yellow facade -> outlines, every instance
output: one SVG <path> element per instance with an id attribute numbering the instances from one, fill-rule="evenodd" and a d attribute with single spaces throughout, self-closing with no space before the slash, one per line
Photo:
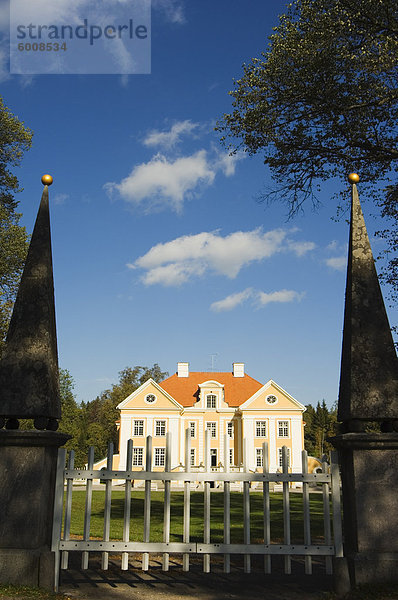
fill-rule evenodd
<path id="1" fill-rule="evenodd" d="M 205 464 L 205 430 L 210 429 L 210 468 L 223 470 L 226 459 L 234 469 L 242 468 L 244 463 L 252 470 L 263 470 L 262 450 L 264 441 L 268 446 L 268 462 L 270 471 L 274 472 L 281 468 L 281 448 L 287 446 L 289 454 L 289 471 L 301 471 L 301 452 L 304 447 L 302 415 L 306 408 L 270 379 L 265 386 L 241 372 L 244 364 L 238 363 L 240 371 L 234 366 L 234 373 L 189 373 L 188 369 L 180 371 L 180 366 L 189 363 L 179 363 L 178 373 L 159 384 L 150 379 L 122 402 L 118 407 L 120 411 L 120 454 L 118 458 L 118 469 L 126 467 L 126 449 L 128 440 L 133 439 L 133 469 L 143 469 L 164 470 L 166 433 L 171 433 L 171 469 L 177 469 L 185 466 L 185 447 L 186 429 L 189 429 L 190 445 L 189 459 L 191 468 L 200 470 Z M 152 436 L 152 465 L 147 464 L 146 445 L 146 436 Z"/>

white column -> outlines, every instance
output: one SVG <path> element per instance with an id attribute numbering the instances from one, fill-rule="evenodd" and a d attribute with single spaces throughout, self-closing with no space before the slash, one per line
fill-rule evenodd
<path id="1" fill-rule="evenodd" d="M 243 415 L 238 421 L 237 433 L 238 437 L 238 441 L 237 445 L 238 455 L 235 459 L 237 466 L 241 466 L 243 459 L 242 452 L 242 448 L 243 426 Z"/>
<path id="2" fill-rule="evenodd" d="M 253 469 L 255 465 L 254 450 L 254 439 L 255 435 L 254 428 L 254 418 L 246 418 L 244 428 L 244 438 L 246 439 L 247 459 L 247 464 L 248 468 Z"/>
<path id="3" fill-rule="evenodd" d="M 198 463 L 199 465 L 202 461 L 204 464 L 204 419 L 203 415 L 199 417 L 198 426 L 198 433 L 197 431 L 198 439 L 198 446 L 199 450 Z"/>
<path id="4" fill-rule="evenodd" d="M 224 465 L 224 441 L 225 423 L 225 419 L 222 417 L 219 421 L 218 443 L 218 461 L 223 463 L 222 464 Z"/>
<path id="5" fill-rule="evenodd" d="M 171 434 L 172 439 L 171 450 L 171 464 L 172 468 L 178 465 L 180 461 L 179 450 L 179 427 L 180 417 L 174 417 L 169 419 L 169 430 Z"/>
<path id="6" fill-rule="evenodd" d="M 150 436 L 154 437 L 154 421 L 153 417 L 147 417 L 146 420 L 144 418 L 144 424 L 146 426 L 146 430 L 144 426 L 144 428 L 145 436 L 152 435 Z"/>
<path id="7" fill-rule="evenodd" d="M 301 428 L 301 417 L 292 417 L 291 422 L 291 432 L 292 440 L 291 438 L 292 448 L 292 472 L 301 472 L 301 456 L 302 446 L 301 439 L 302 441 Z"/>
<path id="8" fill-rule="evenodd" d="M 121 418 L 119 434 L 119 470 L 124 470 L 126 466 L 127 442 L 131 437 L 132 419 L 131 415 L 122 415 Z"/>
<path id="9" fill-rule="evenodd" d="M 269 435 L 269 466 L 270 472 L 276 472 L 278 465 L 278 460 L 276 448 L 276 423 L 277 417 L 270 417 L 269 422 L 269 429 L 268 427 Z"/>

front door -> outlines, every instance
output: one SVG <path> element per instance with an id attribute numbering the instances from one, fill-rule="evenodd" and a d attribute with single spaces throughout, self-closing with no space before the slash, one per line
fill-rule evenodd
<path id="1" fill-rule="evenodd" d="M 211 467 L 217 467 L 217 449 L 210 449 Z"/>

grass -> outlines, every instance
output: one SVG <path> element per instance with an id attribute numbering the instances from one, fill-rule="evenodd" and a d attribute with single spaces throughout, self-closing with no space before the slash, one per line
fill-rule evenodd
<path id="1" fill-rule="evenodd" d="M 4 585 L 0 584 L 0 600 L 12 600 L 16 599 L 19 600 L 71 600 L 69 597 L 62 594 L 56 594 L 52 592 L 36 588 L 33 588 L 22 586 Z"/>
<path id="2" fill-rule="evenodd" d="M 133 490 L 131 505 L 130 541 L 143 541 L 144 491 Z M 183 538 L 183 517 L 184 495 L 182 491 L 172 491 L 171 496 L 171 505 L 170 542 L 181 542 Z M 264 539 L 263 510 L 263 498 L 262 493 L 251 492 L 250 496 L 251 530 L 251 543 L 261 543 Z M 163 540 L 164 492 L 151 491 L 151 525 L 150 542 L 158 542 Z M 204 511 L 203 492 L 191 492 L 191 511 L 190 528 L 191 542 L 203 542 L 203 517 Z M 223 541 L 224 498 L 222 492 L 211 493 L 211 542 L 218 543 Z M 302 494 L 290 494 L 291 543 L 303 543 L 303 507 Z M 231 543 L 243 543 L 243 493 L 233 492 L 231 496 Z M 123 538 L 124 491 L 112 491 L 110 538 L 115 540 Z M 271 516 L 271 540 L 276 543 L 283 542 L 283 506 L 281 493 L 270 494 Z M 93 491 L 90 533 L 91 538 L 102 538 L 105 491 Z M 321 541 L 324 535 L 322 494 L 310 494 L 311 530 L 312 540 Z M 73 491 L 71 533 L 75 537 L 83 537 L 85 502 L 85 491 Z"/>

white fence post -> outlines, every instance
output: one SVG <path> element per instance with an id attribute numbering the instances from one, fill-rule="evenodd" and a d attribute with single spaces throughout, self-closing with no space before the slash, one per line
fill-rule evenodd
<path id="1" fill-rule="evenodd" d="M 302 473 L 289 473 L 287 447 L 282 448 L 282 473 L 270 473 L 268 447 L 265 441 L 262 447 L 262 472 L 248 470 L 247 439 L 243 440 L 243 469 L 231 470 L 229 462 L 229 437 L 227 432 L 223 439 L 225 464 L 215 468 L 211 467 L 211 432 L 208 428 L 205 433 L 205 468 L 192 471 L 191 460 L 191 432 L 189 427 L 185 432 L 185 470 L 171 470 L 171 433 L 167 432 L 164 470 L 153 470 L 152 437 L 148 435 L 146 442 L 145 470 L 133 472 L 133 440 L 128 441 L 126 471 L 113 471 L 113 446 L 109 445 L 106 469 L 94 469 L 94 449 L 90 448 L 87 469 L 74 469 L 74 458 L 71 452 L 66 472 L 59 466 L 61 476 L 57 480 L 58 491 L 56 496 L 58 504 L 54 506 L 53 550 L 62 553 L 62 568 L 68 568 L 68 553 L 75 551 L 82 552 L 82 568 L 87 570 L 90 552 L 100 552 L 102 556 L 101 567 L 106 570 L 110 552 L 121 555 L 121 568 L 126 571 L 129 566 L 129 553 L 142 553 L 142 569 L 146 571 L 149 567 L 149 556 L 151 552 L 163 555 L 162 570 L 168 570 L 170 553 L 183 554 L 183 570 L 189 571 L 189 554 L 203 554 L 203 572 L 210 572 L 210 554 L 219 554 L 224 556 L 224 572 L 228 573 L 231 569 L 231 555 L 244 555 L 244 572 L 251 572 L 251 554 L 264 555 L 264 572 L 271 573 L 272 555 L 283 555 L 285 560 L 285 573 L 291 573 L 291 556 L 298 555 L 305 556 L 305 572 L 310 574 L 313 566 L 311 556 L 325 556 L 327 572 L 331 572 L 331 556 L 343 556 L 341 521 L 340 485 L 338 466 L 333 453 L 330 470 L 324 461 L 322 473 L 308 473 L 308 459 L 306 451 L 302 452 Z M 311 482 L 322 484 L 323 516 L 325 543 L 313 545 L 311 541 L 309 486 Z M 86 490 L 83 539 L 70 539 L 71 527 L 72 489 L 74 479 L 86 480 Z M 132 484 L 132 478 L 145 483 L 143 526 L 143 541 L 130 541 L 130 531 Z M 281 482 L 283 487 L 283 513 L 284 543 L 271 544 L 270 482 Z M 290 501 L 290 485 L 293 481 L 302 483 L 304 543 L 291 544 Z M 114 479 L 125 479 L 123 526 L 123 540 L 110 540 L 112 485 Z M 90 539 L 90 532 L 94 478 L 106 481 L 104 512 L 103 540 Z M 204 483 L 203 526 L 203 542 L 190 543 L 191 503 L 191 486 L 193 482 Z M 211 482 L 222 482 L 224 495 L 223 543 L 211 543 Z M 150 542 L 151 508 L 151 482 L 164 482 L 163 540 Z M 170 542 L 171 532 L 171 481 L 184 484 L 183 542 Z M 233 481 L 243 484 L 243 543 L 231 543 L 231 495 L 230 486 Z M 251 482 L 262 483 L 263 495 L 263 539 L 251 544 Z M 65 500 L 64 526 L 62 540 L 60 536 L 62 518 L 63 476 L 67 480 Z M 329 500 L 332 491 L 333 515 L 333 541 L 331 530 Z"/>

